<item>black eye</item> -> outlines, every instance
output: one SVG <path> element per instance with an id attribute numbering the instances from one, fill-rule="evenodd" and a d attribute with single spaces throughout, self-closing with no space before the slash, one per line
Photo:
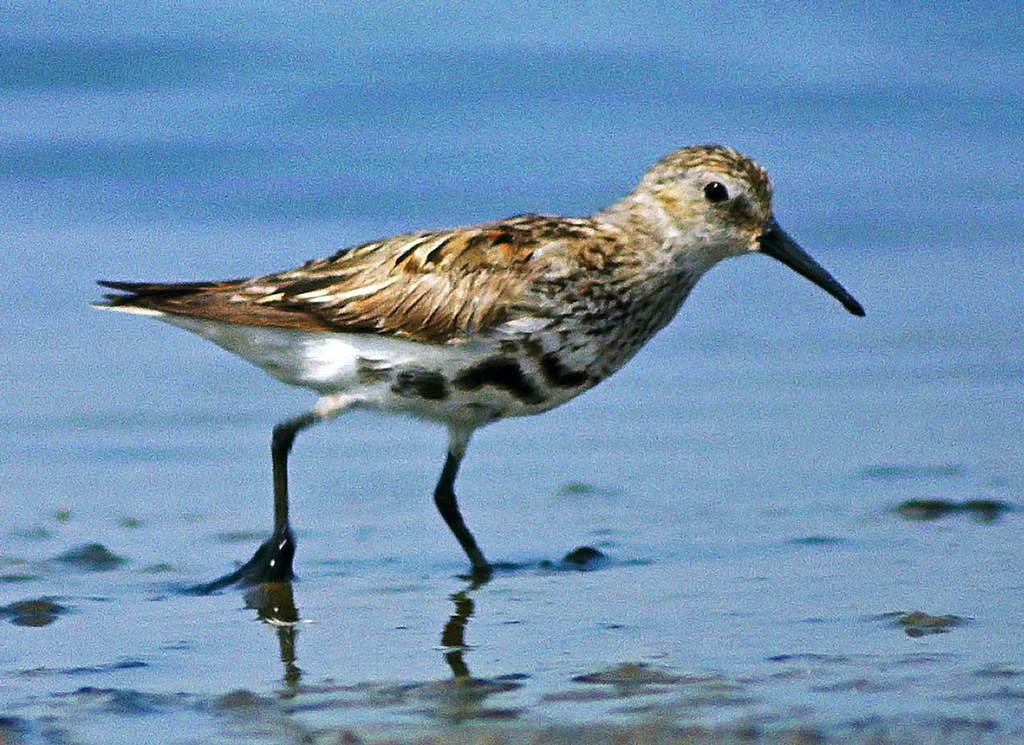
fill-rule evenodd
<path id="1" fill-rule="evenodd" d="M 715 181 L 707 184 L 704 188 L 704 194 L 707 200 L 712 203 L 720 203 L 729 199 L 729 194 L 727 188 L 720 182 Z"/>

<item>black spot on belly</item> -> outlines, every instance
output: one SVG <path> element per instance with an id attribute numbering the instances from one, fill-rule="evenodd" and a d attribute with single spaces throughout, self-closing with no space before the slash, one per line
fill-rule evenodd
<path id="1" fill-rule="evenodd" d="M 580 386 L 587 382 L 588 376 L 586 372 L 568 369 L 564 366 L 559 358 L 555 354 L 549 353 L 543 355 L 541 359 L 541 369 L 549 383 L 554 386 L 562 388 L 572 388 Z"/>
<path id="2" fill-rule="evenodd" d="M 508 392 L 514 397 L 527 404 L 540 404 L 545 400 L 532 381 L 524 375 L 520 366 L 515 360 L 508 358 L 492 358 L 484 361 L 460 373 L 454 380 L 455 386 L 462 390 L 474 391 L 488 385 Z"/>
<path id="3" fill-rule="evenodd" d="M 401 371 L 396 375 L 390 390 L 401 397 L 417 397 L 428 400 L 444 400 L 449 394 L 446 381 L 443 375 L 437 372 L 422 368 L 410 368 Z"/>

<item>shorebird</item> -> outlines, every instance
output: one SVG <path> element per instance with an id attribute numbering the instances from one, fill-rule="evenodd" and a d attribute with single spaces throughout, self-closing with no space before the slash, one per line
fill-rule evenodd
<path id="1" fill-rule="evenodd" d="M 772 187 L 767 173 L 752 160 L 729 148 L 707 145 L 678 149 L 651 166 L 631 193 L 590 217 L 575 218 L 533 213 L 466 227 L 408 233 L 348 248 L 284 272 L 237 280 L 165 284 L 100 281 L 115 291 L 96 306 L 153 316 L 206 338 L 288 384 L 312 389 L 321 396 L 310 410 L 275 426 L 272 439 L 274 531 L 244 566 L 203 587 L 291 579 L 295 543 L 288 516 L 287 458 L 298 432 L 355 408 L 404 414 L 445 424 L 449 433 L 448 453 L 433 495 L 438 510 L 469 559 L 474 578 L 486 578 L 493 571 L 459 512 L 453 485 L 471 436 L 477 428 L 509 417 L 542 413 L 574 398 L 615 372 L 674 316 L 699 278 L 722 259 L 753 253 L 770 255 L 830 293 L 853 315 L 865 315 L 860 304 L 782 230 L 772 213 Z"/>

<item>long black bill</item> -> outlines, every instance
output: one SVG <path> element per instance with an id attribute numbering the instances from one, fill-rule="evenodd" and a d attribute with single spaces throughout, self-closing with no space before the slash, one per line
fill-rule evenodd
<path id="1" fill-rule="evenodd" d="M 761 252 L 778 260 L 823 289 L 834 297 L 854 316 L 865 316 L 865 310 L 833 277 L 795 243 L 782 229 L 772 217 L 766 224 L 765 229 L 759 239 Z"/>

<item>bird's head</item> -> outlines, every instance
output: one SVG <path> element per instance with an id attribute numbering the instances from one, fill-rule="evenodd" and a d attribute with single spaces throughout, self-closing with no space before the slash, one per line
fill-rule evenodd
<path id="1" fill-rule="evenodd" d="M 646 172 L 638 188 L 630 197 L 647 213 L 656 213 L 661 232 L 685 255 L 686 261 L 701 273 L 725 258 L 757 252 L 770 256 L 788 266 L 832 295 L 853 315 L 864 316 L 864 309 L 834 278 L 805 252 L 782 230 L 772 214 L 772 185 L 767 173 L 754 161 L 729 148 L 711 145 L 684 148 L 669 154 Z"/>

